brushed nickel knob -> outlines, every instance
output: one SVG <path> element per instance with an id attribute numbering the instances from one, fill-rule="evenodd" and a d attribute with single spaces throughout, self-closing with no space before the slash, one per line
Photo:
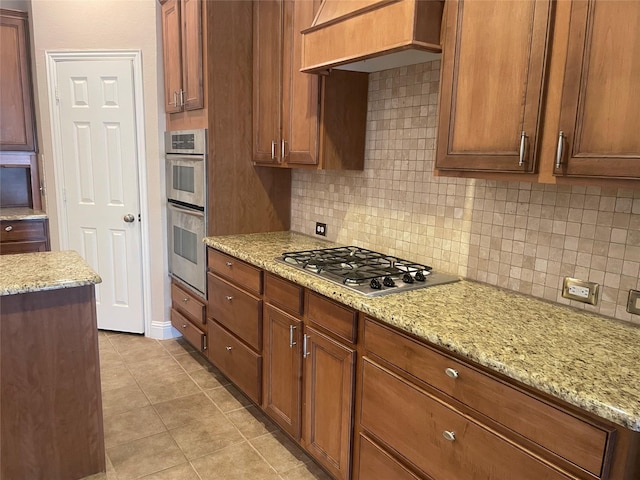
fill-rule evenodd
<path id="1" fill-rule="evenodd" d="M 234 296 L 227 296 L 225 297 L 227 301 L 232 301 L 233 297 Z"/>
<path id="2" fill-rule="evenodd" d="M 124 215 L 123 219 L 126 223 L 130 223 L 134 222 L 135 218 L 133 214 L 128 214 Z"/>
<path id="3" fill-rule="evenodd" d="M 13 227 L 10 225 L 9 225 L 5 227 L 5 231 L 9 232 L 13 230 Z"/>
<path id="4" fill-rule="evenodd" d="M 459 377 L 459 372 L 456 370 L 452 368 L 446 368 L 445 371 L 446 375 L 450 377 L 451 378 L 455 379 Z"/>
<path id="5" fill-rule="evenodd" d="M 230 352 L 232 349 L 232 348 L 233 347 L 229 346 L 224 347 L 226 348 L 226 350 Z"/>
<path id="6" fill-rule="evenodd" d="M 455 441 L 455 432 L 451 431 L 447 431 L 445 430 L 442 435 L 447 440 L 452 442 Z"/>

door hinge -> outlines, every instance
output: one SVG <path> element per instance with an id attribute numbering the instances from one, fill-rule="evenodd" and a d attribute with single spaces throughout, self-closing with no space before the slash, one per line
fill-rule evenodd
<path id="1" fill-rule="evenodd" d="M 57 84 L 55 87 L 55 94 L 56 104 L 59 104 L 60 99 L 59 96 L 59 92 Z"/>

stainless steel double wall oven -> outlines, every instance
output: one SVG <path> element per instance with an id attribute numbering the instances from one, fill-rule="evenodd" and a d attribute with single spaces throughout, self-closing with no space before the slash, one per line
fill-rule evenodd
<path id="1" fill-rule="evenodd" d="M 196 130 L 165 132 L 166 171 L 167 187 L 167 215 L 169 247 L 168 257 L 170 275 L 185 283 L 202 296 L 206 296 L 206 248 L 202 241 L 207 232 L 207 157 L 206 153 L 207 141 L 207 130 Z"/>

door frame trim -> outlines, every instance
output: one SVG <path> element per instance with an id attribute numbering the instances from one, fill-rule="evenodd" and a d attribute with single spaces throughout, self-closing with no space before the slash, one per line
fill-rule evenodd
<path id="1" fill-rule="evenodd" d="M 133 82 L 138 183 L 139 189 L 139 203 L 141 218 L 146 220 L 141 222 L 141 234 L 142 300 L 145 336 L 152 334 L 151 303 L 151 293 L 148 288 L 151 284 L 150 259 L 149 207 L 148 203 L 147 166 L 145 138 L 145 124 L 142 67 L 142 53 L 140 49 L 128 50 L 116 50 L 45 51 L 45 57 L 52 141 L 52 151 L 57 200 L 56 206 L 59 222 L 59 242 L 61 249 L 68 249 L 68 237 L 67 232 L 68 220 L 65 205 L 66 201 L 64 189 L 60 119 L 57 98 L 57 87 L 56 83 L 58 63 L 81 60 L 90 61 L 113 60 L 127 60 L 131 62 Z"/>

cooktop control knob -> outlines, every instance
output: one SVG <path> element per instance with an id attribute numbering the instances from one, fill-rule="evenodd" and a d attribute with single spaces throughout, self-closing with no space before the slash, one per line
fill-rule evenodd
<path id="1" fill-rule="evenodd" d="M 403 282 L 406 283 L 410 284 L 414 283 L 414 279 L 411 275 L 410 273 L 405 273 L 402 278 Z"/>
<path id="2" fill-rule="evenodd" d="M 424 274 L 422 271 L 418 271 L 415 275 L 415 280 L 420 282 L 424 282 L 426 279 Z"/>
<path id="3" fill-rule="evenodd" d="M 385 278 L 384 276 L 383 282 L 384 286 L 390 287 L 394 287 L 395 286 L 395 282 L 394 281 L 391 277 L 387 276 Z"/>
<path id="4" fill-rule="evenodd" d="M 378 290 L 382 288 L 382 284 L 380 282 L 377 278 L 373 278 L 370 282 L 370 286 L 373 290 L 374 289 Z"/>

